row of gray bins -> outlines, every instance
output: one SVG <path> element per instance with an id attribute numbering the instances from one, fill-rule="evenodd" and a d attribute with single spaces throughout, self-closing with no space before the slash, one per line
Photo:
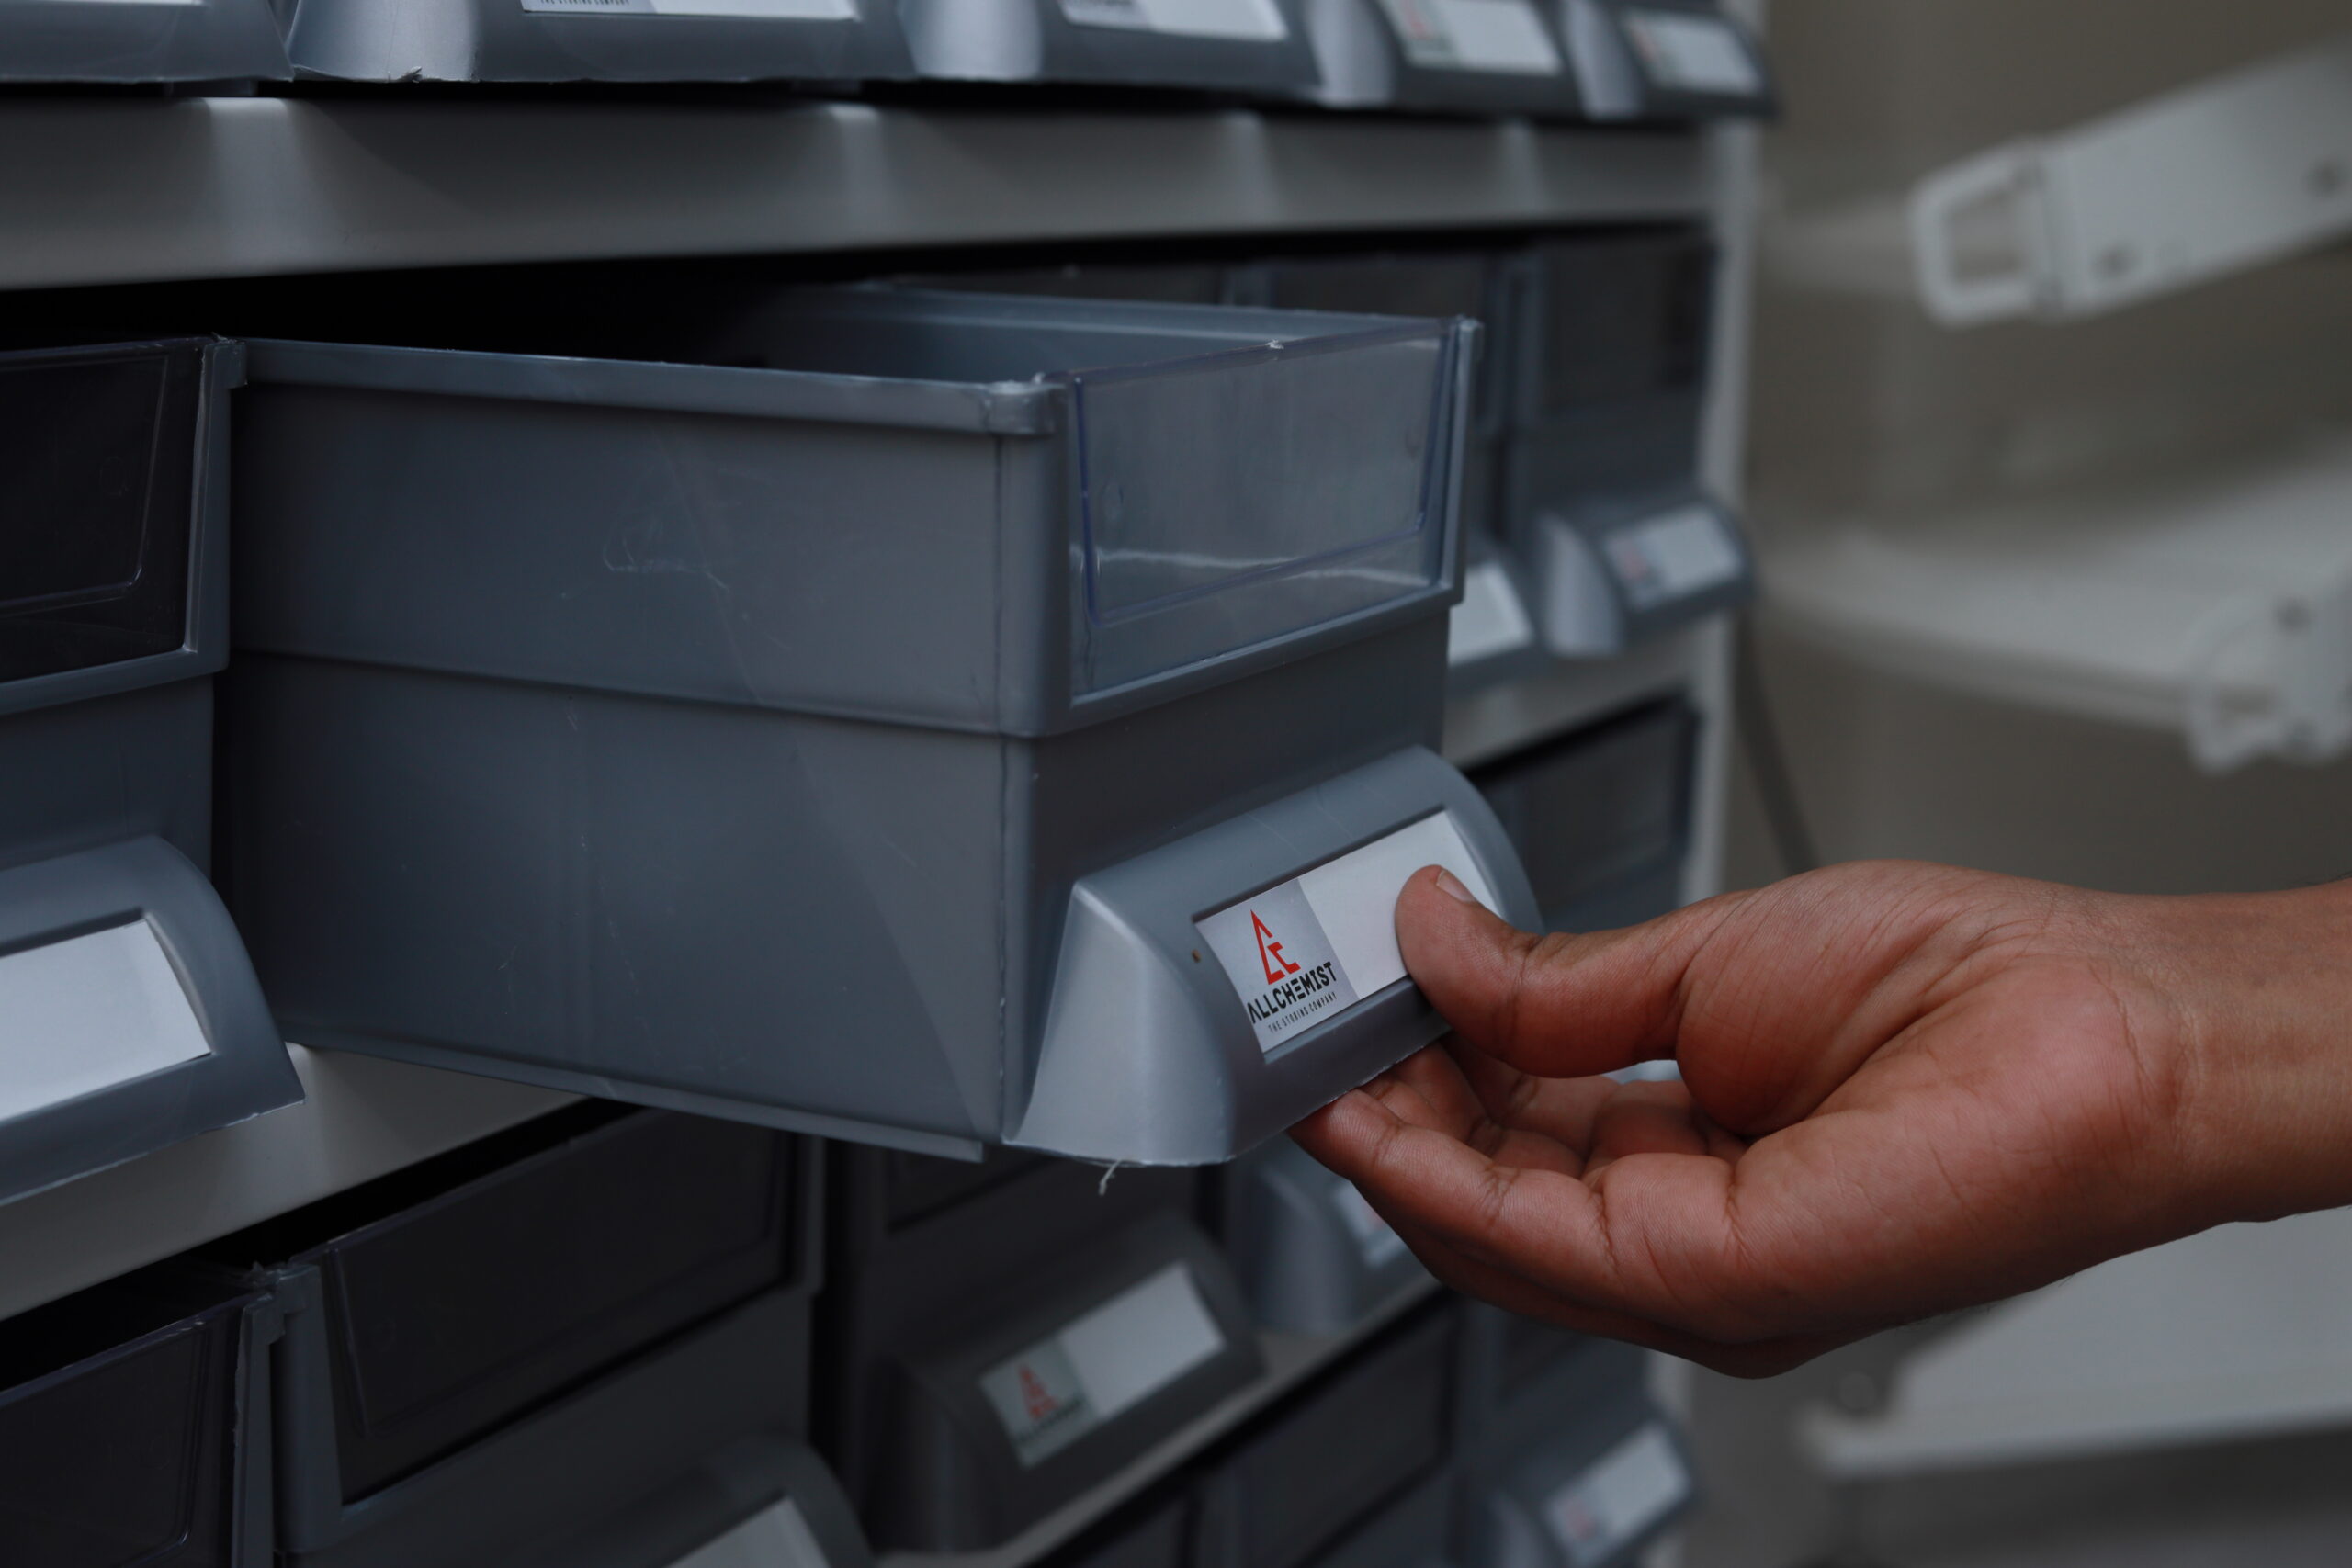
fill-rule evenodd
<path id="1" fill-rule="evenodd" d="M 1562 116 L 1600 120 L 1669 120 L 1764 112 L 1772 96 L 1754 39 L 1708 0 L 0 0 L 0 82 L 174 82 L 308 79 L 386 83 L 664 83 L 777 80 L 847 84 L 919 79 L 1184 88 L 1343 106 Z"/>
<path id="2" fill-rule="evenodd" d="M 1069 1162 L 1008 1155 L 978 1166 L 845 1146 L 680 1114 L 585 1102 L 0 1325 L 0 1559 L 15 1568 L 728 1568 L 756 1563 L 860 1568 L 874 1549 L 958 1552 L 1001 1544 L 1112 1476 L 1263 1374 L 1262 1337 L 1219 1236 L 1235 1201 L 1186 1172 L 1102 1174 Z M 1597 1568 L 1623 1562 L 1689 1501 L 1683 1457 L 1644 1386 L 1641 1356 L 1421 1291 L 1367 1305 L 1388 1327 L 1065 1554 L 1069 1562 L 1174 1568 L 1462 1563 L 1478 1568 Z"/>

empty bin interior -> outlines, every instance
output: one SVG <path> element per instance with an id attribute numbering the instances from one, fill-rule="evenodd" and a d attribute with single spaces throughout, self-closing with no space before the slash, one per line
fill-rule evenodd
<path id="1" fill-rule="evenodd" d="M 0 1562 L 16 1568 L 127 1568 L 130 1564 L 201 1568 L 230 1564 L 241 1327 L 247 1294 L 233 1283 L 209 1283 L 148 1271 L 68 1297 L 0 1323 Z"/>
<path id="2" fill-rule="evenodd" d="M 314 1264 L 323 1278 L 340 1469 L 346 1499 L 369 1494 L 547 1403 L 598 1373 L 792 1276 L 797 1245 L 789 1137 L 753 1126 L 589 1102 L 267 1224 L 209 1249 L 236 1262 Z"/>

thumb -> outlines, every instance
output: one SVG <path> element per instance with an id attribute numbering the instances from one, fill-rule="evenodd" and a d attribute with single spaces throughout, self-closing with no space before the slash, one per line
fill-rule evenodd
<path id="1" fill-rule="evenodd" d="M 1683 980 L 1691 959 L 1723 915 L 1713 901 L 1629 930 L 1584 935 L 1537 935 L 1519 931 L 1480 905 L 1458 879 L 1440 867 L 1428 867 L 1409 878 L 1397 900 L 1396 931 L 1408 971 L 1464 1042 L 1527 1073 L 1551 1077 L 1591 1076 L 1675 1055 L 1682 1007 Z"/>

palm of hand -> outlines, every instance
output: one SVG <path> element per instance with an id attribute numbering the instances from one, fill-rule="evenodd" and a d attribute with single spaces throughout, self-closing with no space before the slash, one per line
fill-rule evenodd
<path id="1" fill-rule="evenodd" d="M 1303 1124 L 1300 1142 L 1361 1187 L 1442 1279 L 1516 1311 L 1668 1349 L 1733 1371 L 1773 1371 L 1873 1328 L 2027 1289 L 2180 1229 L 2162 1193 L 2173 1085 L 2162 1042 L 2172 1022 L 2144 976 L 2114 972 L 2093 902 L 2062 889 L 1924 866 L 1850 866 L 1706 904 L 1637 931 L 1536 942 L 1417 880 L 1400 904 L 1400 931 L 1416 976 L 1458 1032 Z M 1621 1084 L 1592 1075 L 1672 1055 L 1683 1082 Z"/>

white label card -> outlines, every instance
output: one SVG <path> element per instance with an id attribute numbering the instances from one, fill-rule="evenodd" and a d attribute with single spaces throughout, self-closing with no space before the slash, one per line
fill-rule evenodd
<path id="1" fill-rule="evenodd" d="M 1464 599 L 1449 613 L 1448 664 L 1460 667 L 1530 648 L 1535 640 L 1535 630 L 1528 610 L 1502 565 L 1490 561 L 1471 567 L 1464 574 Z"/>
<path id="2" fill-rule="evenodd" d="M 1493 909 L 1496 897 L 1449 813 L 1440 812 L 1195 922 L 1198 930 L 1234 985 L 1263 1053 L 1407 977 L 1395 932 L 1395 901 L 1412 873 L 1434 863 L 1453 872 L 1481 903 Z"/>
<path id="3" fill-rule="evenodd" d="M 1759 93 L 1763 85 L 1756 64 L 1737 29 L 1726 20 L 1671 11 L 1642 9 L 1626 12 L 1625 24 L 1646 72 L 1658 86 L 1670 90 L 1715 95 L 1747 96 Z"/>
<path id="4" fill-rule="evenodd" d="M 859 0 L 520 0 L 526 13 L 585 16 L 649 16 L 810 21 L 854 21 L 859 18 Z"/>
<path id="5" fill-rule="evenodd" d="M 1060 0 L 1061 13 L 1070 24 L 1182 36 L 1277 44 L 1288 38 L 1288 28 L 1273 0 Z"/>
<path id="6" fill-rule="evenodd" d="M 1659 1523 L 1690 1494 L 1690 1480 L 1680 1456 L 1662 1426 L 1653 1423 L 1643 1427 L 1546 1500 L 1544 1510 L 1548 1526 L 1576 1568 L 1586 1568 L 1608 1561 Z"/>
<path id="7" fill-rule="evenodd" d="M 1032 1467 L 1169 1385 L 1220 1352 L 1226 1342 L 1188 1268 L 1181 1263 L 1169 1266 L 1082 1314 L 1051 1336 L 982 1374 L 978 1385 L 1007 1432 L 1024 1468 Z"/>
<path id="8" fill-rule="evenodd" d="M 1408 62 L 1418 67 L 1531 75 L 1557 75 L 1563 69 L 1561 58 L 1532 0 L 1379 0 Z"/>
<path id="9" fill-rule="evenodd" d="M 1693 504 L 1664 513 L 1606 536 L 1603 551 L 1623 587 L 1629 603 L 1637 612 L 1736 581 L 1743 570 L 1742 557 L 1724 520 L 1710 507 Z"/>
<path id="10" fill-rule="evenodd" d="M 142 919 L 0 956 L 0 1121 L 105 1089 L 210 1054 L 210 1044 L 176 971 L 152 927 Z"/>

